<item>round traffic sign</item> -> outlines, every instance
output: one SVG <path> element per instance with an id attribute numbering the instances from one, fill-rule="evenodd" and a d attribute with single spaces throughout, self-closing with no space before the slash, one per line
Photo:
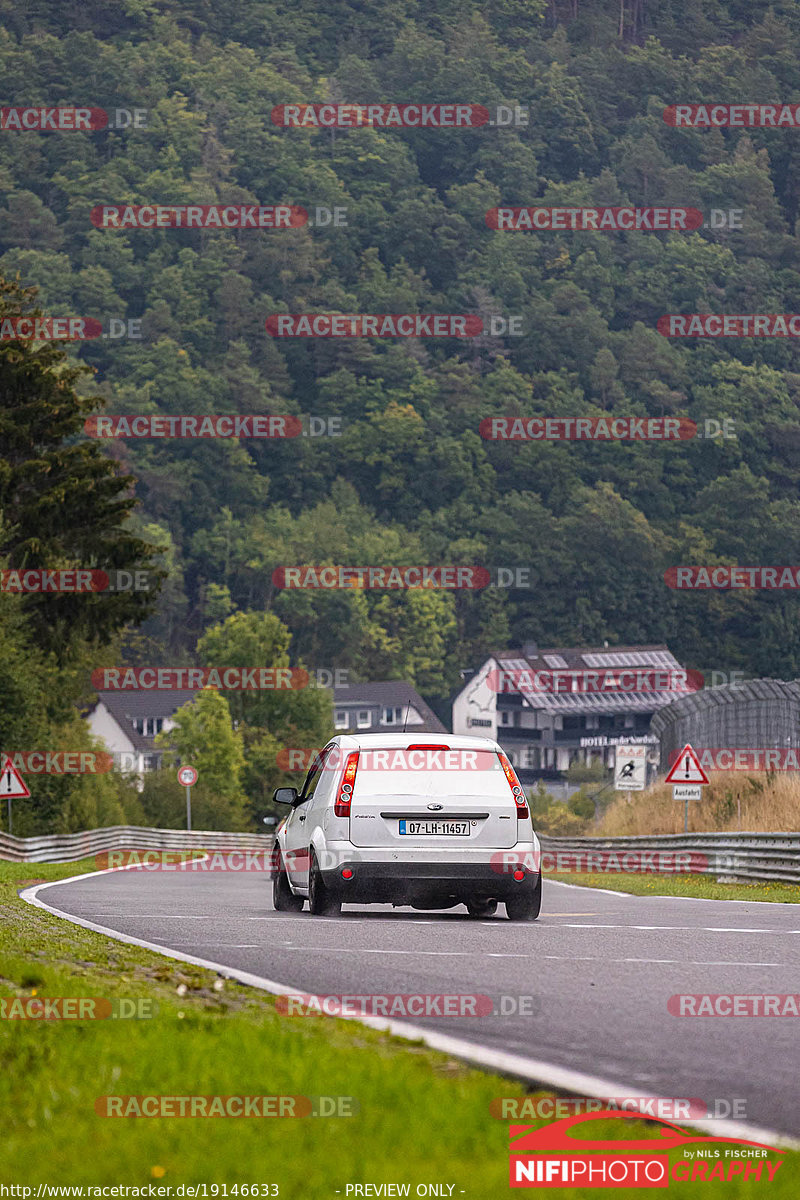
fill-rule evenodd
<path id="1" fill-rule="evenodd" d="M 179 783 L 187 787 L 191 787 L 196 783 L 198 776 L 197 770 L 191 766 L 187 765 L 179 768 L 177 775 Z"/>

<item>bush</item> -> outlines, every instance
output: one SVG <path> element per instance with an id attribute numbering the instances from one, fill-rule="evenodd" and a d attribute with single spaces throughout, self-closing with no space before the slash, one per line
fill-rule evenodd
<path id="1" fill-rule="evenodd" d="M 594 819 L 595 811 L 595 801 L 581 789 L 572 795 L 567 802 L 567 806 L 570 812 L 579 817 L 584 821 L 589 821 Z"/>
<path id="2" fill-rule="evenodd" d="M 534 826 L 537 832 L 549 836 L 575 836 L 584 833 L 586 822 L 581 817 L 570 811 L 567 805 L 556 803 L 549 805 L 545 811 L 534 817 Z"/>

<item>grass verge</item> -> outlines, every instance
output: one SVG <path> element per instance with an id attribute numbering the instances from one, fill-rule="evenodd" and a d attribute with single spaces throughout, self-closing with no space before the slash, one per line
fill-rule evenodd
<path id="1" fill-rule="evenodd" d="M 639 895 L 654 896 L 678 896 L 711 899 L 728 899 L 759 902 L 800 903 L 800 886 L 782 883 L 759 882 L 753 883 L 719 883 L 713 878 L 698 874 L 680 875 L 666 875 L 615 873 L 555 873 L 547 873 L 545 878 L 586 887 L 602 888 Z"/>
<path id="2" fill-rule="evenodd" d="M 0 1101 L 3 1123 L 1 1181 L 25 1186 L 58 1185 L 161 1187 L 204 1184 L 226 1189 L 275 1184 L 284 1200 L 347 1199 L 347 1184 L 407 1183 L 412 1197 L 420 1185 L 446 1185 L 439 1195 L 491 1200 L 508 1188 L 508 1124 L 489 1114 L 493 1098 L 525 1096 L 526 1087 L 470 1068 L 442 1054 L 345 1022 L 322 1017 L 288 1018 L 277 1013 L 273 998 L 215 975 L 83 929 L 21 901 L 16 892 L 34 882 L 63 878 L 93 869 L 91 862 L 57 865 L 0 863 L 0 996 L 149 998 L 159 1005 L 153 1018 L 64 1021 L 0 1020 Z M 93 1106 L 100 1095 L 289 1095 L 354 1097 L 359 1112 L 351 1117 L 284 1119 L 102 1118 Z M 736 1178 L 730 1182 L 671 1182 L 670 1186 L 689 1195 L 719 1195 L 735 1200 L 751 1194 L 754 1182 Z M 788 1153 L 769 1190 L 774 1200 L 796 1196 L 800 1179 L 800 1154 Z M 596 1137 L 656 1138 L 649 1122 L 612 1120 L 593 1124 Z M 562 1197 L 585 1195 L 585 1189 L 561 1188 Z M 625 1200 L 640 1189 L 621 1189 L 614 1194 Z M 549 1121 L 524 1121 L 538 1127 Z"/>

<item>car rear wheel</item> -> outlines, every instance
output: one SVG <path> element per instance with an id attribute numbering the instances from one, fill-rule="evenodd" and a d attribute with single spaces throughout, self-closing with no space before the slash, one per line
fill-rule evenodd
<path id="1" fill-rule="evenodd" d="M 472 899 L 465 902 L 470 916 L 474 918 L 483 918 L 493 916 L 496 912 L 498 905 L 497 899 Z"/>
<path id="2" fill-rule="evenodd" d="M 530 887 L 523 885 L 524 889 L 514 896 L 506 899 L 505 903 L 507 916 L 510 920 L 521 921 L 534 921 L 539 917 L 541 906 L 541 894 L 542 888 L 541 875 L 540 873 L 535 884 Z"/>
<path id="3" fill-rule="evenodd" d="M 312 850 L 311 855 L 309 875 L 309 911 L 314 915 L 340 915 L 342 902 L 340 898 L 333 895 L 323 880 L 315 854 Z"/>
<path id="4" fill-rule="evenodd" d="M 297 913 L 303 910 L 304 898 L 293 894 L 291 890 L 279 848 L 275 846 L 274 853 L 275 864 L 273 869 L 272 890 L 273 907 L 276 911 Z"/>

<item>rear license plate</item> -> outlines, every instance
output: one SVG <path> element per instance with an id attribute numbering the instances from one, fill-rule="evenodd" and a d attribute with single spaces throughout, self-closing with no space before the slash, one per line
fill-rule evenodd
<path id="1" fill-rule="evenodd" d="M 470 828 L 468 821 L 440 821 L 420 822 L 401 819 L 399 823 L 399 835 L 464 836 L 469 836 Z"/>

